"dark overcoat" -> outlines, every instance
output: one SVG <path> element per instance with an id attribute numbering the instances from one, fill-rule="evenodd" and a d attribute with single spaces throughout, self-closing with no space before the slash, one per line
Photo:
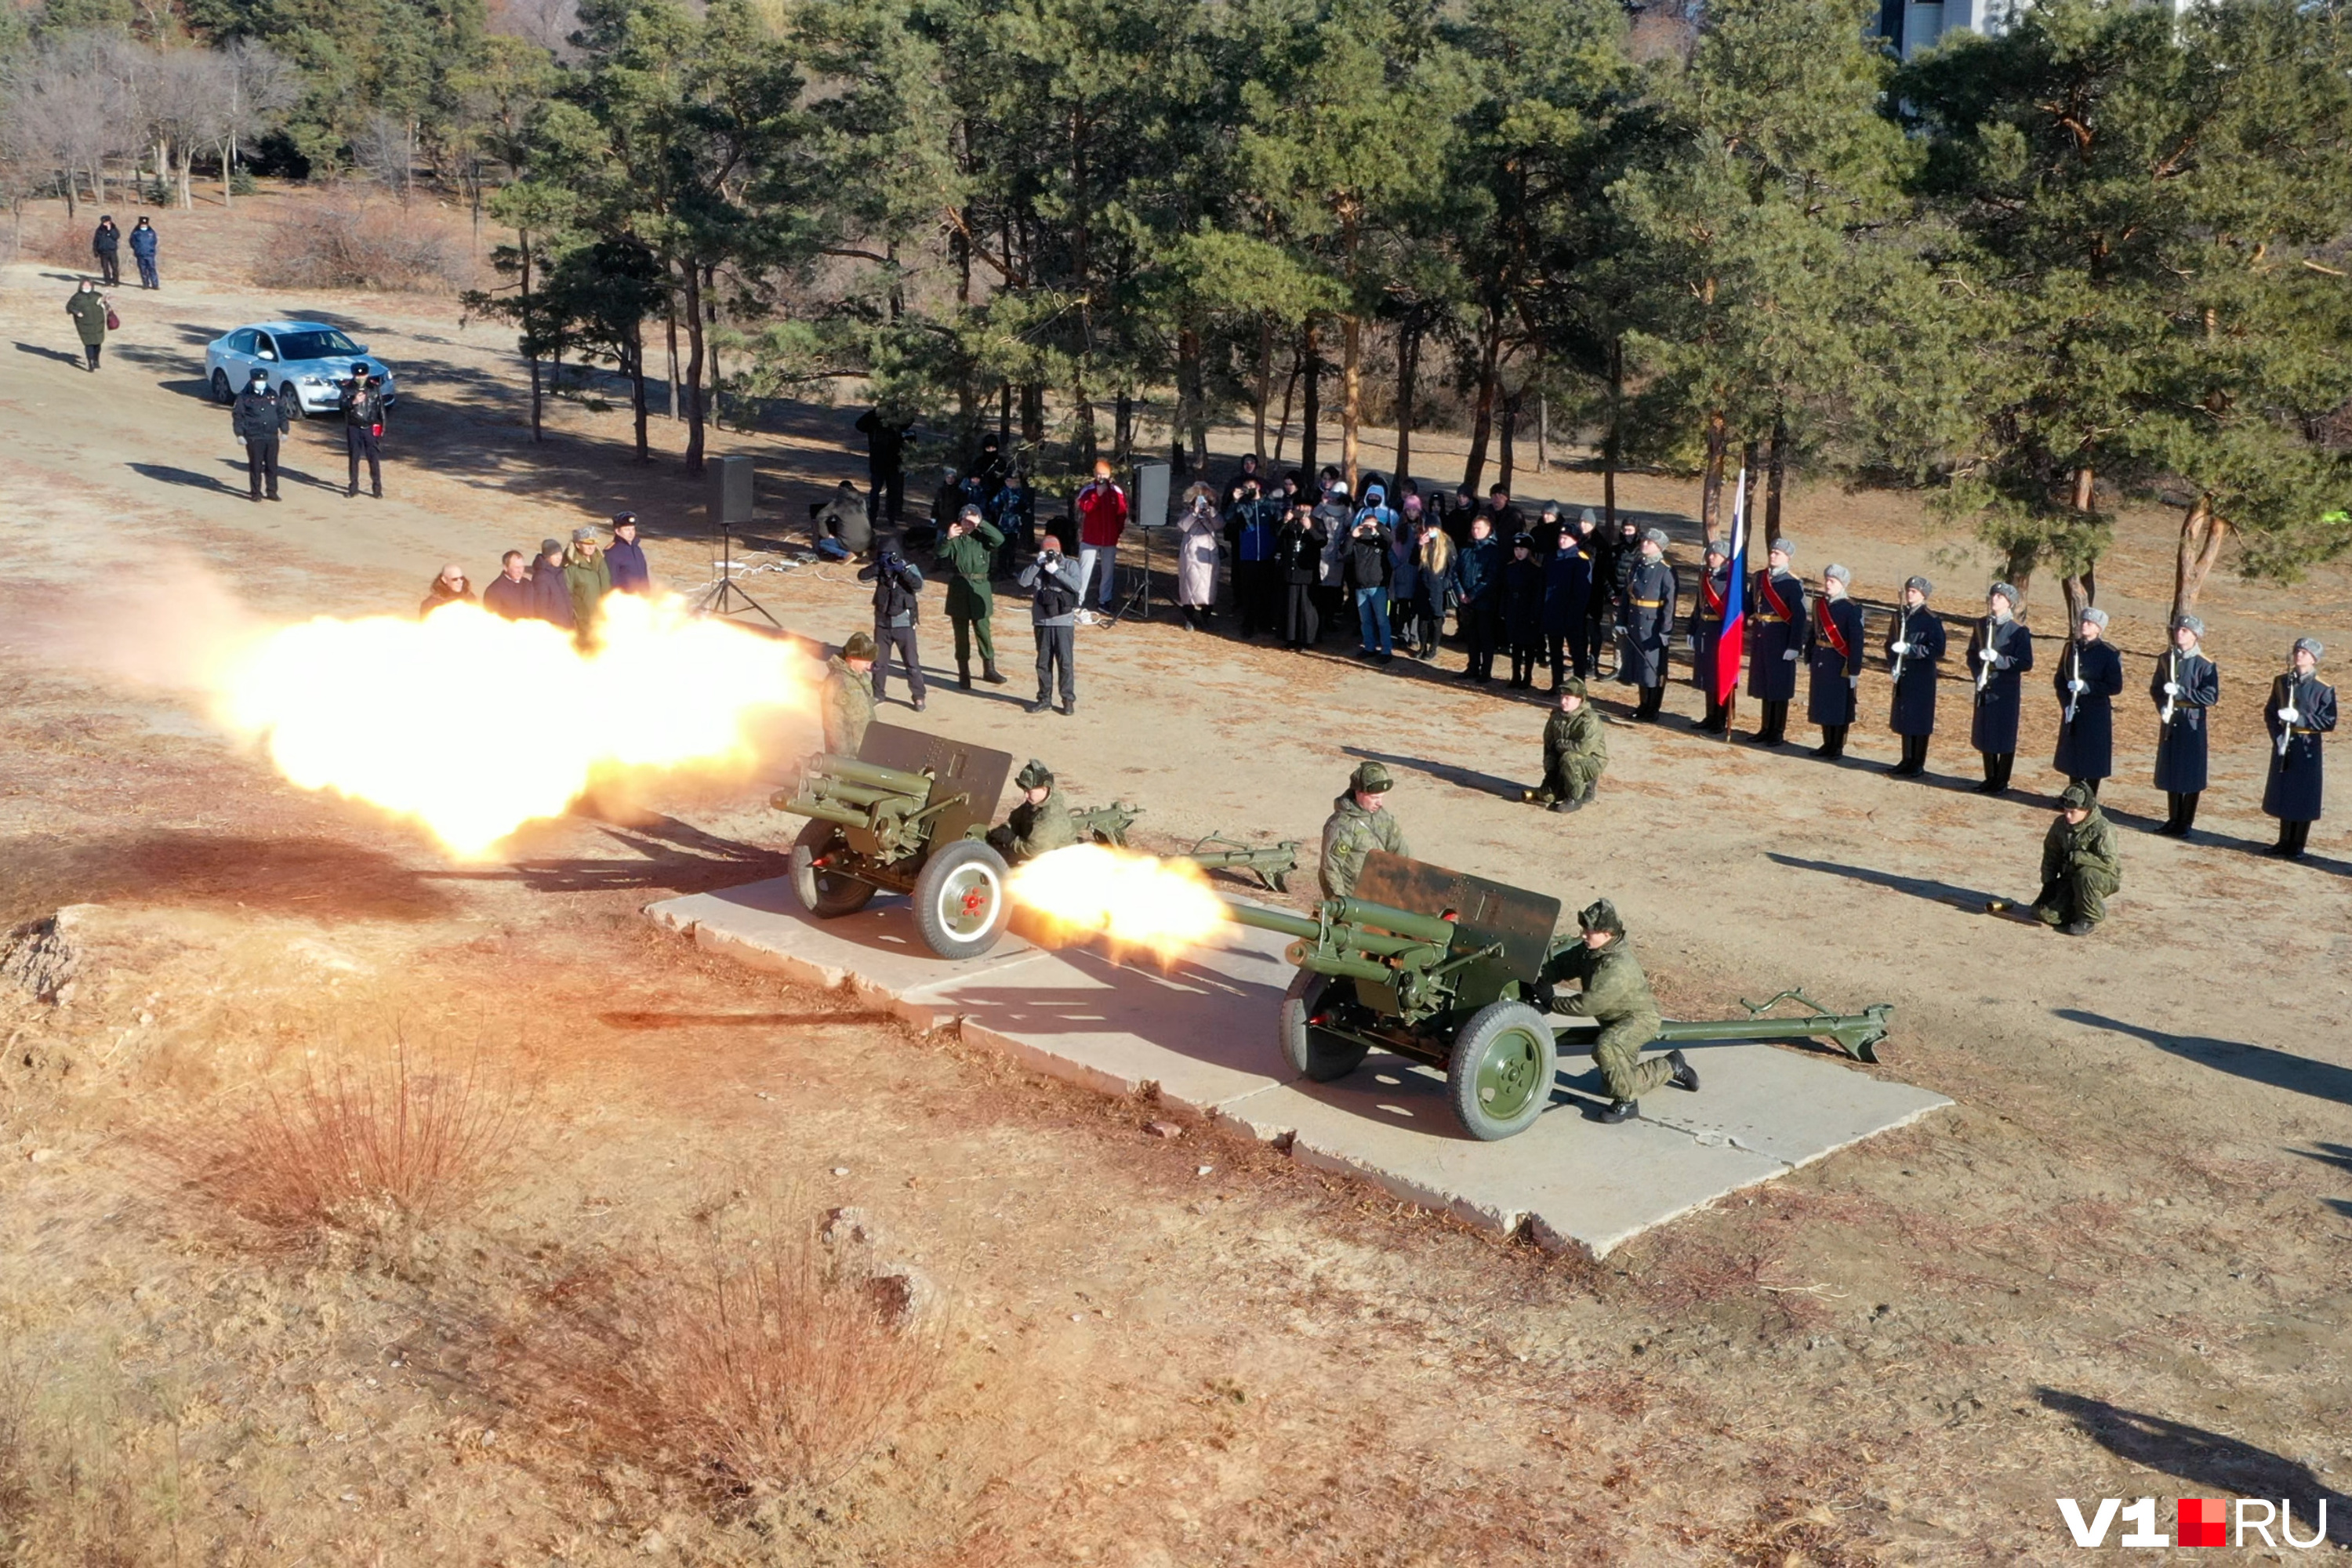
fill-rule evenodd
<path id="1" fill-rule="evenodd" d="M 2289 671 L 2275 679 L 2265 711 L 2265 723 L 2273 741 L 2263 812 L 2284 822 L 2313 822 L 2322 816 L 2323 797 L 2322 736 L 2336 727 L 2337 704 L 2334 689 L 2314 677 L 2299 677 Z M 2279 718 L 2279 710 L 2290 707 L 2296 710 L 2298 716 L 2291 725 Z"/>
<path id="2" fill-rule="evenodd" d="M 1979 618 L 1968 647 L 1967 668 L 1975 689 L 1971 745 L 1980 752 L 1995 755 L 2015 752 L 2021 697 L 2021 676 L 2033 668 L 2032 637 L 2024 626 L 2017 621 L 1997 622 L 1990 616 Z M 1997 657 L 1991 661 L 1981 660 L 1979 655 L 1989 648 Z"/>
<path id="3" fill-rule="evenodd" d="M 2208 786 L 2208 710 L 2219 702 L 2218 666 L 2200 653 L 2181 654 L 2176 649 L 2157 659 L 2150 682 L 2150 696 L 2158 712 L 2159 725 L 2153 784 L 2157 789 L 2171 794 L 2198 794 Z M 2179 686 L 2178 694 L 2167 694 L 2166 684 Z"/>
<path id="4" fill-rule="evenodd" d="M 1890 709 L 1890 730 L 1900 736 L 1926 736 L 1933 734 L 1936 721 L 1939 666 L 1947 652 L 1947 637 L 1941 618 L 1925 605 L 1917 608 L 1899 610 L 1887 636 L 1887 658 L 1893 687 Z M 1891 650 L 1895 642 L 1906 643 L 1909 651 L 1899 656 Z"/>
<path id="5" fill-rule="evenodd" d="M 2061 714 L 2053 768 L 2071 779 L 2102 780 L 2112 773 L 2113 729 L 2112 699 L 2122 690 L 2124 676 L 2120 654 L 2104 639 L 2087 644 L 2076 639 L 2059 661 L 2053 679 Z M 2069 691 L 2070 681 L 2080 679 L 2088 689 L 2078 694 Z M 2066 717 L 2070 696 L 2074 699 L 2073 720 Z"/>
<path id="6" fill-rule="evenodd" d="M 1809 671 L 1808 721 L 1823 727 L 1851 726 L 1856 715 L 1856 690 L 1852 679 L 1860 673 L 1864 657 L 1863 612 L 1849 597 L 1832 598 L 1825 595 L 1817 598 L 1807 629 L 1805 651 Z"/>
<path id="7" fill-rule="evenodd" d="M 1668 644 L 1675 619 L 1679 581 L 1673 568 L 1662 561 L 1637 563 L 1626 582 L 1624 611 L 1626 621 L 1621 676 L 1644 689 L 1664 684 L 1668 658 Z"/>
<path id="8" fill-rule="evenodd" d="M 1749 665 L 1748 696 L 1766 701 L 1790 701 L 1796 694 L 1797 664 L 1786 656 L 1801 651 L 1806 633 L 1807 597 L 1802 583 L 1794 576 L 1763 570 L 1755 574 L 1749 605 L 1746 608 Z"/>

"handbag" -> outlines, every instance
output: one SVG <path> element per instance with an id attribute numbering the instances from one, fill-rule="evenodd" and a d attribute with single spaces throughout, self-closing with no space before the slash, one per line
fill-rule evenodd
<path id="1" fill-rule="evenodd" d="M 117 313 L 110 305 L 106 311 L 105 323 L 108 331 L 119 331 L 121 327 L 121 321 Z"/>

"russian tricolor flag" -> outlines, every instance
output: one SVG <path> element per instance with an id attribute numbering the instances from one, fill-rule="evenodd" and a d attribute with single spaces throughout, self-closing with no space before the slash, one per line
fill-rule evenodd
<path id="1" fill-rule="evenodd" d="M 1713 700 L 1728 704 L 1737 694 L 1744 647 L 1748 546 L 1747 489 L 1744 465 L 1737 479 L 1731 531 L 1728 578 L 1723 620 L 1716 653 L 1716 667 L 1713 676 Z"/>

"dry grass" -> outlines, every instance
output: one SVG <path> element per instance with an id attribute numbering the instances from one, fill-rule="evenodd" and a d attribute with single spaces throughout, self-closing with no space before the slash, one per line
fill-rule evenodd
<path id="1" fill-rule="evenodd" d="M 287 208 L 276 222 L 255 263 L 255 281 L 267 288 L 339 289 L 425 291 L 464 286 L 471 281 L 474 268 L 464 240 L 425 210 L 383 203 L 328 198 Z"/>
<path id="2" fill-rule="evenodd" d="M 865 1247 L 828 1245 L 812 1211 L 792 1200 L 764 1205 L 737 1226 L 712 1221 L 688 1258 L 571 1282 L 552 1294 L 506 1371 L 520 1401 L 537 1405 L 571 1444 L 584 1432 L 616 1458 L 683 1479 L 724 1500 L 744 1501 L 838 1482 L 908 1424 L 938 1384 L 946 1355 L 939 1323 L 913 1309 L 906 1274 L 877 1264 Z"/>
<path id="3" fill-rule="evenodd" d="M 311 1245 L 337 1233 L 382 1240 L 428 1229 L 472 1211 L 508 1166 L 527 1101 L 527 1092 L 510 1076 L 487 1068 L 478 1057 L 447 1060 L 396 1039 L 387 1051 L 321 1064 L 311 1058 L 291 1086 L 269 1086 L 218 1117 L 150 1134 L 148 1141 L 184 1189 L 260 1244 L 290 1248 Z"/>
<path id="4" fill-rule="evenodd" d="M 69 1420 L 38 1408 L 29 1380 L 22 1371 L 0 1366 L 0 1563 L 83 1568 L 141 1568 L 161 1557 L 168 1530 L 157 1518 L 152 1500 L 134 1478 L 152 1457 L 128 1455 L 108 1423 L 92 1419 L 88 1410 Z"/>

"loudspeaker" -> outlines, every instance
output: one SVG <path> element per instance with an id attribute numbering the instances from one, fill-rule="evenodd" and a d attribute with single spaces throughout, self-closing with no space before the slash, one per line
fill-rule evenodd
<path id="1" fill-rule="evenodd" d="M 752 521 L 754 511 L 754 459 L 749 456 L 723 456 L 706 458 L 708 475 L 708 520 L 710 527 L 735 526 Z"/>
<path id="2" fill-rule="evenodd" d="M 1135 464 L 1130 518 L 1138 526 L 1162 527 L 1170 521 L 1171 485 L 1171 466 L 1166 462 L 1147 461 Z"/>

